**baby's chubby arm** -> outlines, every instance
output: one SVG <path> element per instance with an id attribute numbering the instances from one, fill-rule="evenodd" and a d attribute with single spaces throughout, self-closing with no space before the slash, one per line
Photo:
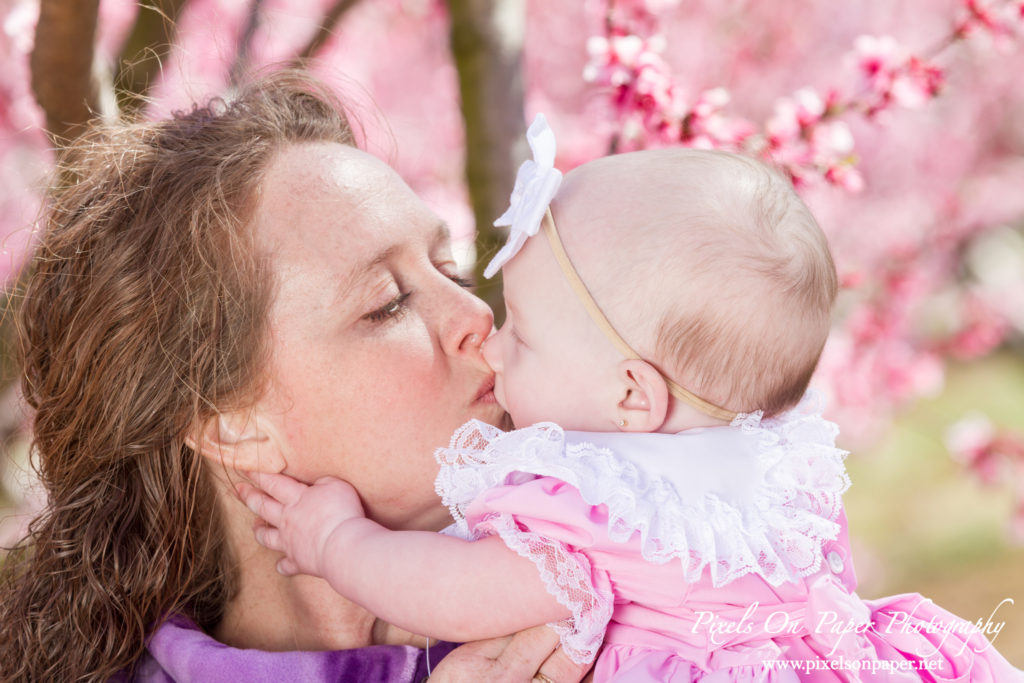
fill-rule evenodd
<path id="1" fill-rule="evenodd" d="M 325 578 L 335 590 L 387 622 L 416 633 L 455 642 L 496 637 L 569 616 L 570 611 L 547 592 L 533 562 L 516 554 L 495 536 L 472 542 L 426 531 L 391 531 L 366 518 L 356 490 L 341 480 L 327 476 L 308 486 L 286 475 L 254 473 L 253 480 L 262 490 L 240 483 L 238 492 L 248 507 L 266 523 L 256 527 L 257 540 L 266 547 L 286 554 L 277 567 L 284 574 L 305 573 Z"/>

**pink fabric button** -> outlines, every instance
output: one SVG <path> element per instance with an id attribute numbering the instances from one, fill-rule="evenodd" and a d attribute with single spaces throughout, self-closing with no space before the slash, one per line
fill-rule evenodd
<path id="1" fill-rule="evenodd" d="M 830 570 L 835 574 L 841 574 L 844 569 L 844 562 L 842 556 L 837 551 L 833 550 L 827 554 L 826 559 Z"/>

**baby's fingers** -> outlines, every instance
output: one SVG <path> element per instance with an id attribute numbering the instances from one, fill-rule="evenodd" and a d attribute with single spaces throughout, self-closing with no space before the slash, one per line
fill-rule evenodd
<path id="1" fill-rule="evenodd" d="M 287 576 L 291 576 L 301 573 L 296 563 L 288 558 L 282 558 L 277 564 L 277 571 L 281 574 Z"/>
<path id="2" fill-rule="evenodd" d="M 280 503 L 247 483 L 242 482 L 236 485 L 236 489 L 240 498 L 252 512 L 274 526 L 279 526 L 282 517 L 283 507 Z"/>
<path id="3" fill-rule="evenodd" d="M 286 552 L 280 533 L 276 528 L 264 526 L 258 526 L 254 531 L 255 538 L 259 544 L 269 549 L 280 552 Z"/>
<path id="4" fill-rule="evenodd" d="M 250 475 L 255 484 L 267 494 L 283 504 L 288 505 L 296 502 L 305 490 L 309 487 L 305 484 L 289 476 L 283 474 L 252 472 Z"/>

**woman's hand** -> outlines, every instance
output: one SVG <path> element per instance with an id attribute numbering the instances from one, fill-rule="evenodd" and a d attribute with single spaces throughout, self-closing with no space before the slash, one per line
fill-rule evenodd
<path id="1" fill-rule="evenodd" d="M 251 478 L 255 486 L 242 482 L 237 485 L 238 494 L 250 510 L 260 518 L 254 527 L 257 541 L 265 547 L 286 554 L 276 567 L 282 574 L 291 575 L 299 573 L 323 576 L 329 538 L 336 529 L 349 520 L 364 518 L 364 512 L 358 495 L 353 487 L 344 481 L 331 477 L 322 477 L 310 486 L 284 474 L 252 473 Z"/>
<path id="2" fill-rule="evenodd" d="M 457 648 L 445 657 L 434 669 L 430 677 L 431 683 L 475 683 L 479 681 L 492 681 L 496 683 L 522 683 L 532 681 L 559 683 L 579 683 L 588 672 L 590 665 L 581 665 L 574 662 L 559 647 L 559 636 L 547 626 L 538 626 L 510 636 L 468 643 Z"/>

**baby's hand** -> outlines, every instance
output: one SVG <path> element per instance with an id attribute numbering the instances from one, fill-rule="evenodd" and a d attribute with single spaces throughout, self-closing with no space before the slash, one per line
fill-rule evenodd
<path id="1" fill-rule="evenodd" d="M 258 488 L 246 483 L 237 484 L 238 495 L 259 518 L 254 528 L 257 541 L 267 548 L 284 553 L 286 557 L 278 563 L 277 568 L 282 574 L 289 575 L 300 573 L 323 576 L 328 540 L 334 530 L 348 520 L 365 517 L 358 495 L 353 487 L 344 481 L 331 477 L 322 477 L 310 487 L 284 474 L 253 473 L 251 477 Z"/>

